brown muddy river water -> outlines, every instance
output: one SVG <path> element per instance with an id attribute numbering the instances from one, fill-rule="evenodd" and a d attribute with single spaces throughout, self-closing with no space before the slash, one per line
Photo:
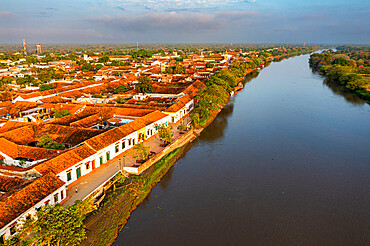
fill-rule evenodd
<path id="1" fill-rule="evenodd" d="M 258 74 L 250 75 L 246 80 L 245 89 L 234 97 L 211 125 L 192 143 L 192 147 L 169 171 L 163 179 L 152 191 L 148 198 L 133 212 L 129 221 L 119 235 L 114 245 L 253 245 L 370 245 L 370 106 L 359 99 L 324 81 L 323 77 L 312 72 L 308 64 L 309 54 L 270 64 Z"/>

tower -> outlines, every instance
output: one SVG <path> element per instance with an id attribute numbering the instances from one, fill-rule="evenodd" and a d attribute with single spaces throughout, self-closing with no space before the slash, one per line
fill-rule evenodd
<path id="1" fill-rule="evenodd" d="M 138 42 L 137 41 L 137 51 L 139 48 Z"/>
<path id="2" fill-rule="evenodd" d="M 36 46 L 37 50 L 37 54 L 41 54 L 42 52 L 41 48 L 41 44 L 37 44 Z"/>
<path id="3" fill-rule="evenodd" d="M 25 39 L 22 39 L 23 42 L 24 54 L 27 55 L 26 44 L 25 43 Z"/>

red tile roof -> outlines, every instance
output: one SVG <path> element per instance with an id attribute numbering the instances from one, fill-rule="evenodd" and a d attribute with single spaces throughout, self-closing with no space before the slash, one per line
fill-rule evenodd
<path id="1" fill-rule="evenodd" d="M 0 202 L 0 229 L 35 205 L 46 197 L 53 192 L 64 185 L 64 182 L 62 181 L 52 173 L 50 173 L 35 180 L 20 190 L 14 193 Z"/>
<path id="2" fill-rule="evenodd" d="M 53 158 L 42 163 L 35 167 L 35 170 L 41 173 L 42 174 L 46 174 L 50 172 L 57 174 L 71 167 L 81 161 L 94 154 L 96 152 L 86 144 L 82 144 L 82 145 L 67 151 L 54 158 Z"/>

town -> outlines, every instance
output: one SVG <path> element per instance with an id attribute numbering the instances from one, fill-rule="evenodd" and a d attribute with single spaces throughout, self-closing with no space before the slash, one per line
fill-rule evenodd
<path id="1" fill-rule="evenodd" d="M 163 156 L 165 151 L 172 146 L 179 147 L 195 126 L 206 125 L 215 106 L 224 105 L 230 97 L 243 88 L 242 80 L 245 74 L 262 68 L 271 61 L 281 59 L 285 56 L 311 51 L 315 47 L 293 46 L 285 48 L 280 46 L 266 47 L 253 50 L 241 49 L 210 50 L 200 49 L 193 51 L 177 49 L 164 49 L 150 50 L 134 48 L 121 55 L 111 55 L 100 52 L 67 51 L 43 52 L 41 44 L 37 44 L 33 52 L 29 52 L 23 40 L 24 47 L 23 51 L 0 53 L 0 82 L 1 86 L 0 101 L 0 242 L 3 243 L 17 234 L 17 228 L 33 216 L 42 206 L 60 204 L 64 206 L 92 196 L 96 197 L 103 185 L 118 173 L 126 175 L 139 175 Z"/>

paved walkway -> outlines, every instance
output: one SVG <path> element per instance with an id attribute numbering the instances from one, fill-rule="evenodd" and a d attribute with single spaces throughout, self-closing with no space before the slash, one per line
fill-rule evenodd
<path id="1" fill-rule="evenodd" d="M 67 195 L 67 200 L 63 203 L 63 207 L 69 204 L 73 204 L 77 200 L 82 200 L 88 195 L 95 190 L 109 179 L 119 172 L 122 167 L 128 167 L 136 165 L 136 158 L 133 157 L 135 151 L 131 148 L 112 159 L 98 167 L 88 174 L 81 177 L 76 181 L 68 186 Z M 145 146 L 149 146 L 151 151 L 157 153 L 163 150 L 165 148 L 160 146 L 163 142 L 159 139 L 158 134 L 156 136 L 144 141 Z M 176 140 L 180 135 L 179 130 L 177 130 L 177 126 L 183 122 L 187 124 L 190 120 L 187 115 L 182 122 L 172 126 L 174 134 L 173 140 Z"/>

